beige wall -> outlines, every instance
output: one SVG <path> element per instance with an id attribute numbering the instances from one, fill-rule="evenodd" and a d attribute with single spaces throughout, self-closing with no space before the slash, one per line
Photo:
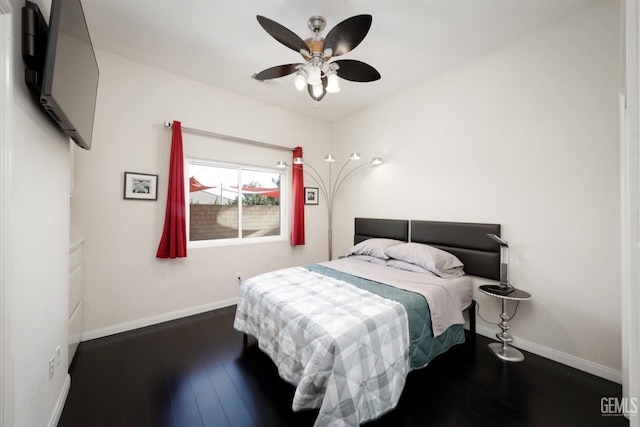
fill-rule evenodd
<path id="1" fill-rule="evenodd" d="M 5 165 L 9 166 L 11 192 L 10 213 L 7 223 L 11 230 L 9 258 L 11 301 L 11 345 L 10 352 L 13 369 L 5 374 L 12 376 L 13 426 L 46 426 L 53 422 L 61 410 L 69 385 L 67 370 L 67 337 L 69 262 L 69 200 L 70 154 L 69 141 L 31 97 L 24 83 L 24 67 L 21 57 L 21 12 L 24 2 L 12 0 L 13 46 L 13 99 L 8 158 Z M 49 360 L 60 346 L 60 363 L 56 365 L 53 378 L 49 379 Z M 46 17 L 49 13 L 50 1 L 38 1 Z"/>
<path id="2" fill-rule="evenodd" d="M 101 74 L 92 151 L 75 150 L 74 194 L 71 205 L 72 221 L 72 239 L 84 238 L 85 310 L 85 339 L 124 330 L 196 311 L 233 303 L 237 297 L 238 284 L 236 272 L 240 271 L 245 278 L 266 271 L 304 263 L 325 260 L 326 236 L 322 231 L 327 218 L 320 209 L 307 209 L 307 221 L 319 227 L 307 227 L 308 244 L 303 247 L 291 247 L 286 233 L 283 240 L 269 243 L 190 249 L 186 259 L 158 260 L 155 255 L 163 226 L 166 197 L 171 131 L 163 127 L 164 120 L 180 120 L 184 126 L 293 148 L 304 141 L 305 154 L 311 156 L 324 154 L 328 139 L 328 127 L 322 123 L 104 52 L 97 51 Z M 263 167 L 274 167 L 278 160 L 291 161 L 291 154 L 285 151 L 263 149 L 186 133 L 183 137 L 185 157 L 196 159 L 212 159 L 225 162 L 236 162 Z M 159 174 L 158 202 L 122 200 L 123 176 L 124 171 Z"/>
<path id="3" fill-rule="evenodd" d="M 336 220 L 335 252 L 344 253 L 351 244 L 354 216 L 499 223 L 510 246 L 510 281 L 533 294 L 533 301 L 521 303 L 511 331 L 517 337 L 516 345 L 619 381 L 621 365 L 620 282 L 619 121 L 618 105 L 620 13 L 618 2 L 606 0 L 463 66 L 443 74 L 332 126 L 337 155 L 345 155 L 350 150 L 380 151 L 387 163 L 373 173 L 353 176 L 336 202 Z M 483 316 L 498 321 L 499 301 L 476 294 Z M 480 328 L 490 337 L 496 331 L 495 327 L 481 323 Z"/>

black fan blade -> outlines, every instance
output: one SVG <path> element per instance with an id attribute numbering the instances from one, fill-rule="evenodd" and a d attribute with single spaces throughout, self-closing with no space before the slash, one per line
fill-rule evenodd
<path id="1" fill-rule="evenodd" d="M 324 49 L 331 48 L 333 57 L 344 54 L 354 49 L 364 39 L 368 32 L 372 22 L 372 15 L 357 15 L 343 21 L 332 28 L 325 38 L 324 43 Z"/>
<path id="2" fill-rule="evenodd" d="M 346 80 L 357 82 L 369 82 L 381 79 L 381 76 L 377 70 L 371 66 L 363 62 L 355 60 L 346 59 L 344 60 L 338 60 L 331 62 L 339 66 L 337 72 L 338 76 Z"/>
<path id="3" fill-rule="evenodd" d="M 301 38 L 291 31 L 280 24 L 263 16 L 257 15 L 257 19 L 260 24 L 271 36 L 284 45 L 298 52 L 302 49 L 308 49 L 305 43 Z"/>
<path id="4" fill-rule="evenodd" d="M 327 84 L 328 82 L 326 77 L 324 77 L 320 80 L 322 80 L 322 88 L 323 86 L 322 94 L 318 97 L 316 97 L 313 93 L 313 87 L 312 85 L 308 85 L 308 92 L 312 99 L 316 101 L 319 101 L 323 99 L 327 92 L 326 91 Z"/>
<path id="5" fill-rule="evenodd" d="M 296 66 L 304 64 L 288 64 L 284 65 L 280 65 L 269 68 L 262 71 L 254 75 L 253 78 L 260 81 L 282 77 L 293 73 L 297 71 Z"/>

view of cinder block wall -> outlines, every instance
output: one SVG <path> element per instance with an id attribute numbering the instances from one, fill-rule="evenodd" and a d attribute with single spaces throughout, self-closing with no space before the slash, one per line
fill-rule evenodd
<path id="1" fill-rule="evenodd" d="M 233 238 L 238 237 L 238 206 L 232 205 L 190 204 L 190 240 L 205 240 Z M 242 206 L 243 224 L 243 237 L 254 237 L 278 235 L 280 226 L 280 207 L 276 205 L 252 205 L 250 206 Z"/>

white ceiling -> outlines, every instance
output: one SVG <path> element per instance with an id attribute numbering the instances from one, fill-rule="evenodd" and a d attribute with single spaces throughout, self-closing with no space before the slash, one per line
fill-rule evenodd
<path id="1" fill-rule="evenodd" d="M 528 33 L 592 4 L 595 0 L 318 0 L 314 1 L 288 0 L 82 0 L 94 47 L 203 82 L 219 88 L 326 121 L 334 121 L 400 91 L 410 88 L 431 77 L 508 43 Z M 254 73 L 276 65 L 301 62 L 301 56 L 278 42 L 265 32 L 255 18 L 259 14 L 278 22 L 305 40 L 312 34 L 307 26 L 307 19 L 315 14 L 325 17 L 327 24 L 324 35 L 334 26 L 346 18 L 360 14 L 372 14 L 373 22 L 368 35 L 360 45 L 338 59 L 356 59 L 374 66 L 382 76 L 380 80 L 368 83 L 358 83 L 341 80 L 341 92 L 327 95 L 317 105 L 306 92 L 297 92 L 293 84 L 294 74 L 262 83 L 251 78 Z"/>

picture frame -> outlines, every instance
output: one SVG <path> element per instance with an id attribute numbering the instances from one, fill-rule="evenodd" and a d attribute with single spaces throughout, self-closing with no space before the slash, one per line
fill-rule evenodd
<path id="1" fill-rule="evenodd" d="M 133 200 L 148 200 L 157 201 L 158 175 L 132 172 L 124 172 L 124 199 Z"/>
<path id="2" fill-rule="evenodd" d="M 304 187 L 304 201 L 305 205 L 318 205 L 319 203 L 319 199 L 318 188 L 312 187 Z"/>

